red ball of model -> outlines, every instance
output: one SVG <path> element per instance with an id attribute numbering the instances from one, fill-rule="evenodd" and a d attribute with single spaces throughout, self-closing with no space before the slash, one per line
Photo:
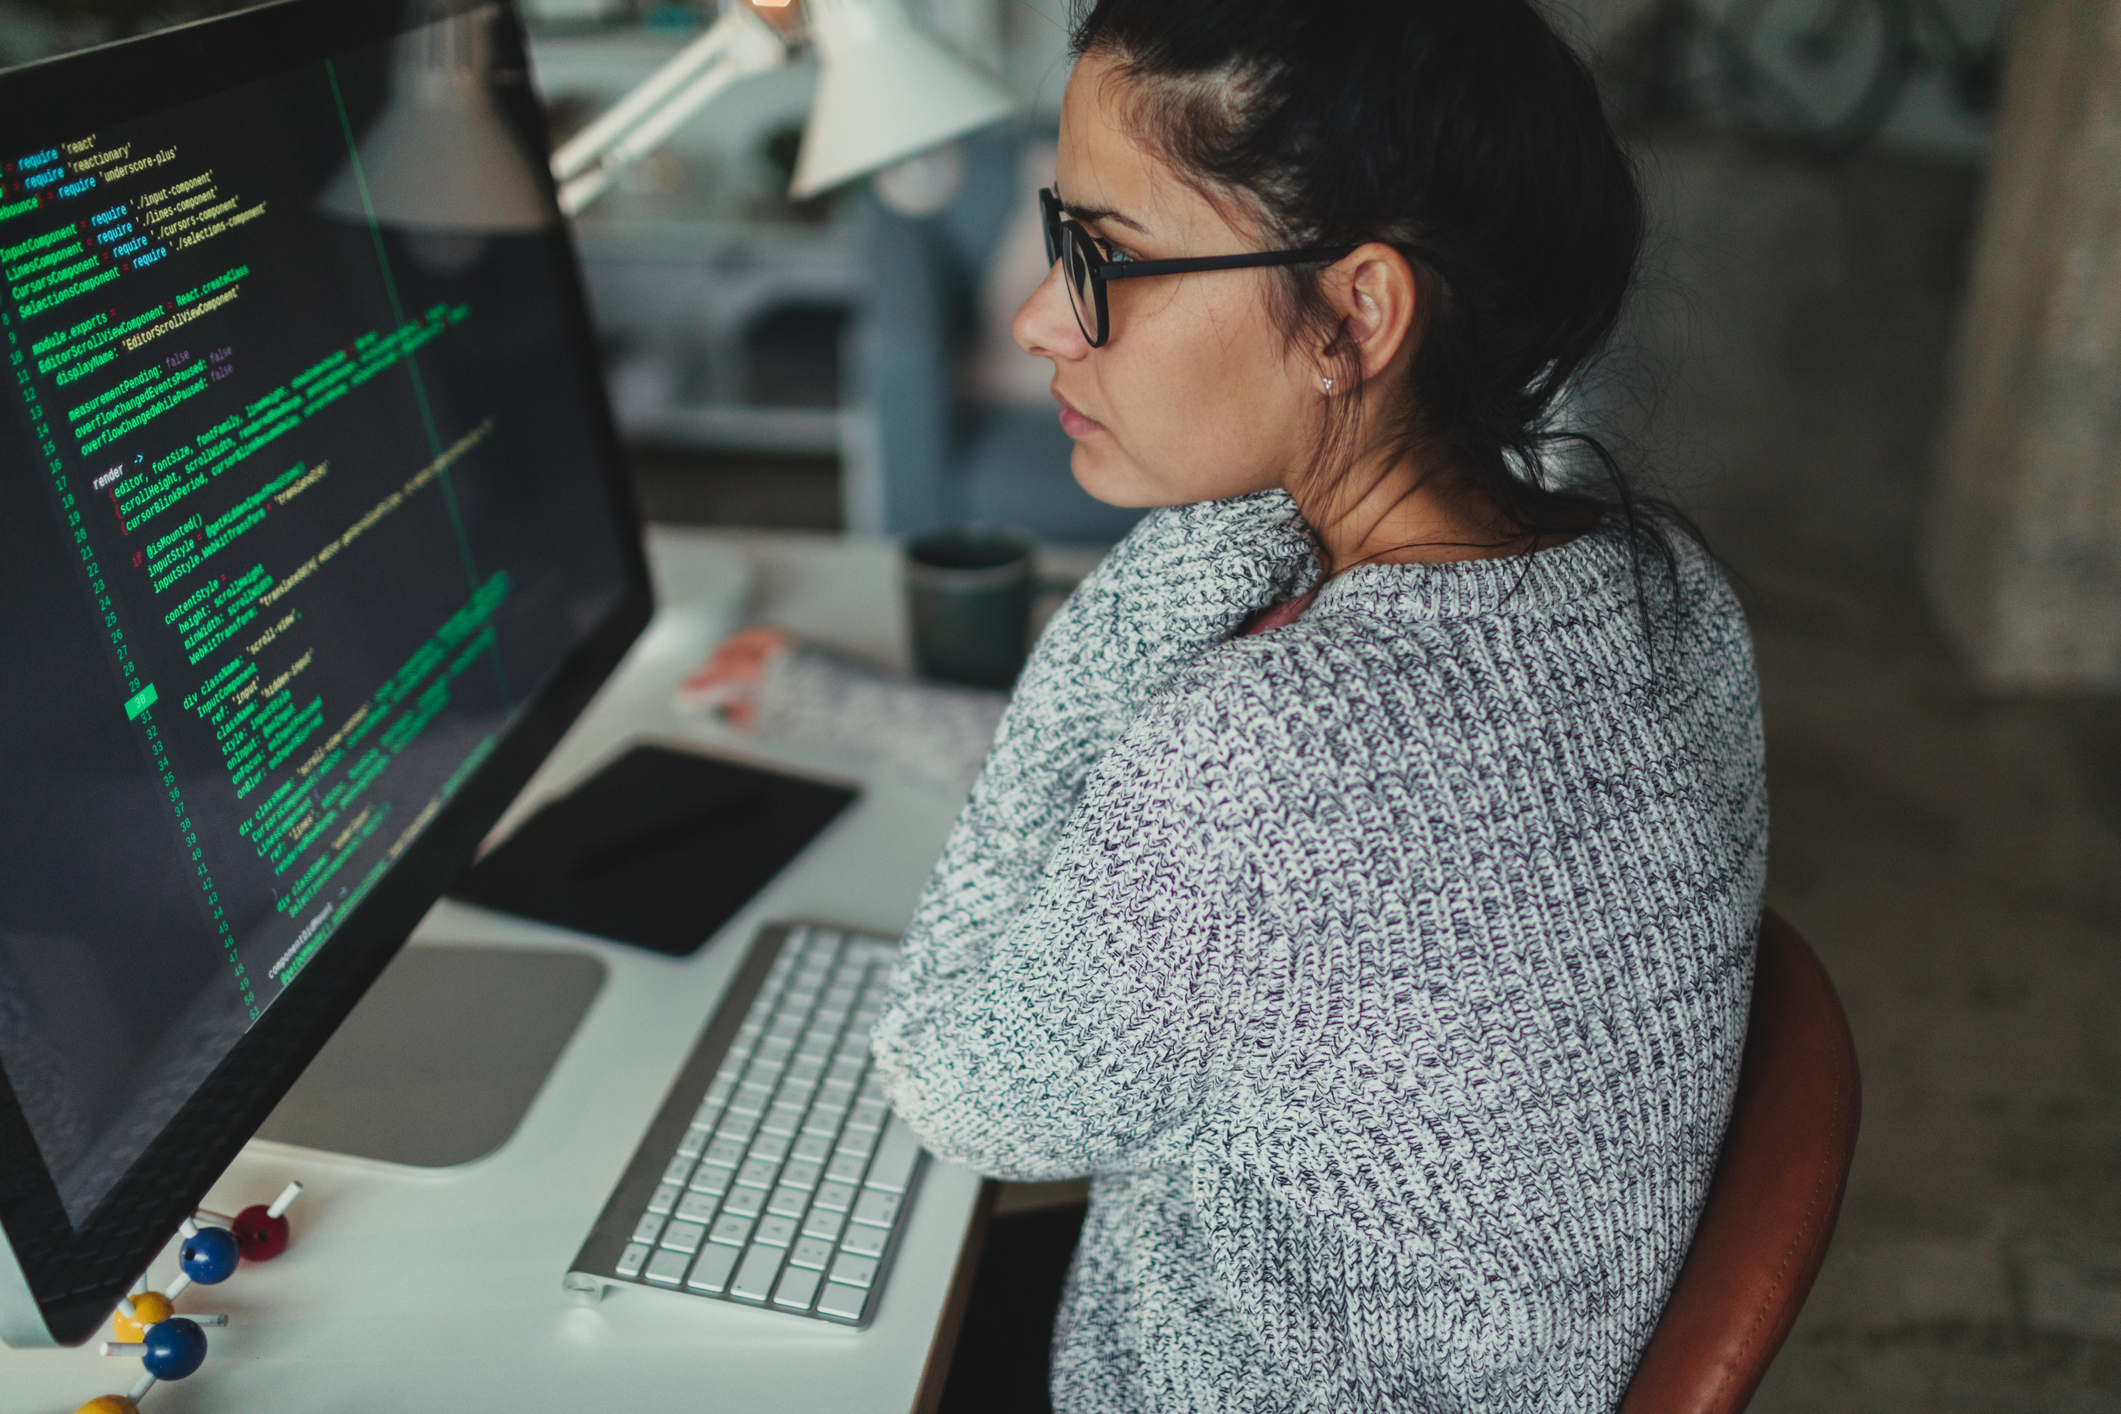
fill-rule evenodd
<path id="1" fill-rule="evenodd" d="M 286 1217 L 273 1215 L 264 1204 L 247 1207 L 236 1215 L 232 1223 L 232 1230 L 242 1258 L 249 1261 L 263 1261 L 278 1256 L 288 1246 L 290 1227 Z"/>

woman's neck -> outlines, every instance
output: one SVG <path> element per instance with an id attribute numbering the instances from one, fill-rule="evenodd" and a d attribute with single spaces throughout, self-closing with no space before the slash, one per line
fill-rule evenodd
<path id="1" fill-rule="evenodd" d="M 1531 539 L 1498 526 L 1494 507 L 1457 489 L 1457 478 L 1422 473 L 1412 461 L 1403 459 L 1380 470 L 1356 465 L 1329 487 L 1289 486 L 1289 490 L 1324 549 L 1328 577 L 1361 564 L 1441 563 L 1510 556 L 1569 537 L 1542 536 L 1536 546 Z"/>

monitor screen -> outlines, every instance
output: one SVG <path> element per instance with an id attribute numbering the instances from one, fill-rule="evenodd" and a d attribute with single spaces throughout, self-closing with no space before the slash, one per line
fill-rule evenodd
<path id="1" fill-rule="evenodd" d="M 82 1238 L 187 1112 L 222 1162 L 306 1060 L 581 702 L 646 612 L 637 536 L 594 371 L 571 249 L 544 172 L 545 137 L 514 18 L 499 5 L 292 3 L 58 63 L 59 75 L 0 75 L 0 331 L 12 377 L 0 403 L 0 1041 L 14 1132 L 35 1147 L 7 1164 L 40 1169 L 42 1202 L 6 1212 L 17 1258 L 35 1249 L 57 1286 L 106 1280 L 126 1262 L 65 1256 L 25 1231 L 28 1213 Z M 387 914 L 385 931 L 275 1045 L 244 1050 L 363 920 Z M 242 1103 L 200 1104 L 220 1084 Z M 479 781 L 477 809 L 451 809 Z"/>

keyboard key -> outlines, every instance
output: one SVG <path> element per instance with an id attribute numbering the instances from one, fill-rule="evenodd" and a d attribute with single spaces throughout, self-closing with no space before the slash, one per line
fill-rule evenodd
<path id="1" fill-rule="evenodd" d="M 805 1117 L 803 1108 L 799 1106 L 777 1104 L 766 1116 L 760 1127 L 767 1133 L 792 1136 L 798 1132 L 803 1124 Z"/>
<path id="2" fill-rule="evenodd" d="M 794 1161 L 786 1165 L 782 1172 L 780 1181 L 785 1186 L 807 1191 L 815 1187 L 822 1173 L 822 1165 L 799 1161 Z"/>
<path id="3" fill-rule="evenodd" d="M 767 1206 L 767 1212 L 799 1219 L 809 1204 L 809 1195 L 807 1191 L 783 1185 L 775 1190 Z"/>
<path id="4" fill-rule="evenodd" d="M 805 1135 L 817 1135 L 829 1140 L 838 1133 L 846 1111 L 845 1107 L 820 1102 L 813 1105 L 804 1122 L 801 1132 Z"/>
<path id="5" fill-rule="evenodd" d="M 732 1099 L 727 1107 L 729 1114 L 758 1116 L 763 1113 L 770 1103 L 773 1088 L 772 1084 L 747 1081 Z"/>
<path id="6" fill-rule="evenodd" d="M 692 1289 L 719 1295 L 725 1290 L 729 1275 L 742 1254 L 738 1247 L 710 1244 L 700 1255 L 686 1284 Z"/>
<path id="7" fill-rule="evenodd" d="M 631 1240 L 636 1243 L 654 1245 L 660 1235 L 665 1222 L 665 1217 L 650 1212 L 639 1220 Z"/>
<path id="8" fill-rule="evenodd" d="M 748 1241 L 752 1225 L 750 1218 L 736 1215 L 726 1215 L 716 1221 L 709 1235 L 709 1242 L 741 1247 Z"/>
<path id="9" fill-rule="evenodd" d="M 811 1099 L 816 1088 L 815 1084 L 790 1078 L 784 1080 L 775 1093 L 775 1104 L 806 1107 Z"/>
<path id="10" fill-rule="evenodd" d="M 837 1283 L 827 1283 L 819 1297 L 816 1308 L 820 1313 L 851 1321 L 858 1320 L 867 1301 L 867 1292 L 861 1289 Z"/>
<path id="11" fill-rule="evenodd" d="M 809 1307 L 818 1287 L 820 1275 L 817 1271 L 791 1266 L 781 1278 L 774 1295 L 774 1305 L 804 1311 Z"/>
<path id="12" fill-rule="evenodd" d="M 859 1056 L 844 1054 L 834 1060 L 826 1076 L 826 1082 L 850 1085 L 858 1084 L 867 1065 L 867 1057 L 865 1052 Z"/>
<path id="13" fill-rule="evenodd" d="M 747 1160 L 737 1172 L 736 1183 L 745 1187 L 760 1188 L 772 1188 L 779 1164 L 770 1159 L 752 1158 Z"/>
<path id="14" fill-rule="evenodd" d="M 792 1150 L 792 1157 L 799 1161 L 814 1162 L 824 1162 L 832 1153 L 832 1142 L 828 1136 L 806 1133 L 795 1140 Z"/>
<path id="15" fill-rule="evenodd" d="M 813 1208 L 804 1221 L 803 1235 L 829 1243 L 838 1237 L 845 1222 L 844 1213 Z"/>
<path id="16" fill-rule="evenodd" d="M 780 1249 L 756 1245 L 747 1249 L 741 1265 L 729 1288 L 729 1294 L 739 1299 L 762 1303 L 768 1298 L 781 1265 L 783 1254 Z"/>
<path id="17" fill-rule="evenodd" d="M 682 1185 L 687 1181 L 693 1170 L 693 1160 L 682 1155 L 670 1160 L 663 1175 L 663 1182 Z"/>
<path id="18" fill-rule="evenodd" d="M 679 1202 L 684 1190 L 681 1185 L 674 1183 L 663 1183 L 657 1187 L 647 1206 L 649 1212 L 668 1215 Z"/>
<path id="19" fill-rule="evenodd" d="M 775 1216 L 762 1219 L 757 1226 L 755 1240 L 766 1245 L 785 1248 L 791 1245 L 797 1238 L 797 1224 L 795 1219 L 790 1217 Z"/>
<path id="20" fill-rule="evenodd" d="M 799 1239 L 791 1250 L 789 1261 L 790 1265 L 821 1269 L 831 1262 L 834 1252 L 833 1244 L 828 1240 L 807 1236 Z"/>
<path id="21" fill-rule="evenodd" d="M 864 1288 L 870 1286 L 878 1265 L 875 1259 L 843 1253 L 831 1267 L 831 1281 Z"/>
<path id="22" fill-rule="evenodd" d="M 753 1188 L 734 1188 L 725 1198 L 723 1211 L 747 1218 L 757 1217 L 764 1209 L 766 1193 L 762 1190 Z"/>
<path id="23" fill-rule="evenodd" d="M 828 1211 L 845 1212 L 852 1206 L 856 1197 L 856 1189 L 852 1184 L 829 1182 L 819 1186 L 815 1200 L 815 1206 Z"/>
<path id="24" fill-rule="evenodd" d="M 832 1181 L 859 1184 L 867 1165 L 867 1159 L 863 1154 L 843 1152 L 835 1156 L 826 1171 L 826 1177 Z"/>
<path id="25" fill-rule="evenodd" d="M 660 1245 L 665 1249 L 690 1253 L 696 1251 L 705 1235 L 706 1229 L 698 1223 L 678 1221 L 669 1223 L 663 1232 Z"/>
<path id="26" fill-rule="evenodd" d="M 856 1154 L 865 1159 L 873 1152 L 879 1137 L 878 1131 L 871 1129 L 845 1131 L 840 1137 L 836 1147 L 838 1153 Z"/>
<path id="27" fill-rule="evenodd" d="M 852 1222 L 885 1228 L 890 1227 L 897 1215 L 901 1202 L 900 1196 L 873 1190 L 864 1190 L 852 1209 L 850 1216 Z"/>
<path id="28" fill-rule="evenodd" d="M 696 1110 L 691 1122 L 692 1126 L 712 1129 L 724 1111 L 725 1101 L 711 1099 L 702 1102 Z"/>
<path id="29" fill-rule="evenodd" d="M 702 1163 L 730 1169 L 743 1162 L 747 1151 L 745 1141 L 732 1137 L 716 1138 L 704 1152 Z"/>
<path id="30" fill-rule="evenodd" d="M 848 1231 L 844 1240 L 840 1245 L 842 1251 L 861 1257 L 880 1258 L 889 1241 L 890 1230 L 856 1225 Z"/>
<path id="31" fill-rule="evenodd" d="M 625 1248 L 615 1268 L 615 1275 L 630 1280 L 638 1276 L 650 1253 L 651 1249 L 648 1245 L 640 1243 L 632 1243 Z"/>
<path id="32" fill-rule="evenodd" d="M 756 1131 L 758 1123 L 756 1116 L 730 1114 L 725 1116 L 718 1126 L 716 1132 L 717 1141 L 727 1139 L 743 1143 L 748 1141 Z"/>
<path id="33" fill-rule="evenodd" d="M 711 1130 L 695 1126 L 688 1128 L 676 1151 L 678 1155 L 690 1158 L 697 1158 L 708 1144 Z"/>
<path id="34" fill-rule="evenodd" d="M 786 1156 L 790 1141 L 787 1136 L 773 1135 L 759 1135 L 752 1140 L 749 1152 L 751 1157 L 778 1161 Z"/>
<path id="35" fill-rule="evenodd" d="M 847 1128 L 877 1130 L 882 1128 L 888 1113 L 888 1107 L 882 1100 L 864 1100 L 855 1104 L 847 1119 Z"/>
<path id="36" fill-rule="evenodd" d="M 682 1280 L 691 1261 L 691 1252 L 665 1249 L 657 1252 L 647 1265 L 644 1275 L 650 1281 L 675 1286 Z"/>
<path id="37" fill-rule="evenodd" d="M 703 1163 L 693 1176 L 689 1189 L 694 1193 L 717 1197 L 727 1190 L 733 1177 L 733 1170 Z"/>
<path id="38" fill-rule="evenodd" d="M 883 1134 L 881 1144 L 871 1164 L 865 1187 L 903 1195 L 921 1153 L 918 1140 L 903 1120 L 893 1116 Z"/>
<path id="39" fill-rule="evenodd" d="M 678 1206 L 675 1216 L 681 1221 L 705 1224 L 713 1220 L 720 1195 L 695 1193 L 686 1197 Z"/>
<path id="40" fill-rule="evenodd" d="M 704 1103 L 722 1105 L 733 1095 L 737 1086 L 736 1078 L 725 1070 L 717 1074 L 707 1089 Z"/>

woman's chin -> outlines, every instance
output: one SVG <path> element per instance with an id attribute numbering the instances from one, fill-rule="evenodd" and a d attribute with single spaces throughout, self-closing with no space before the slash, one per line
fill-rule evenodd
<path id="1" fill-rule="evenodd" d="M 1108 447 L 1097 447 L 1088 441 L 1077 441 L 1071 456 L 1071 472 L 1080 487 L 1096 500 L 1120 508 L 1144 508 L 1161 504 L 1142 483 L 1140 478 L 1115 465 Z"/>

